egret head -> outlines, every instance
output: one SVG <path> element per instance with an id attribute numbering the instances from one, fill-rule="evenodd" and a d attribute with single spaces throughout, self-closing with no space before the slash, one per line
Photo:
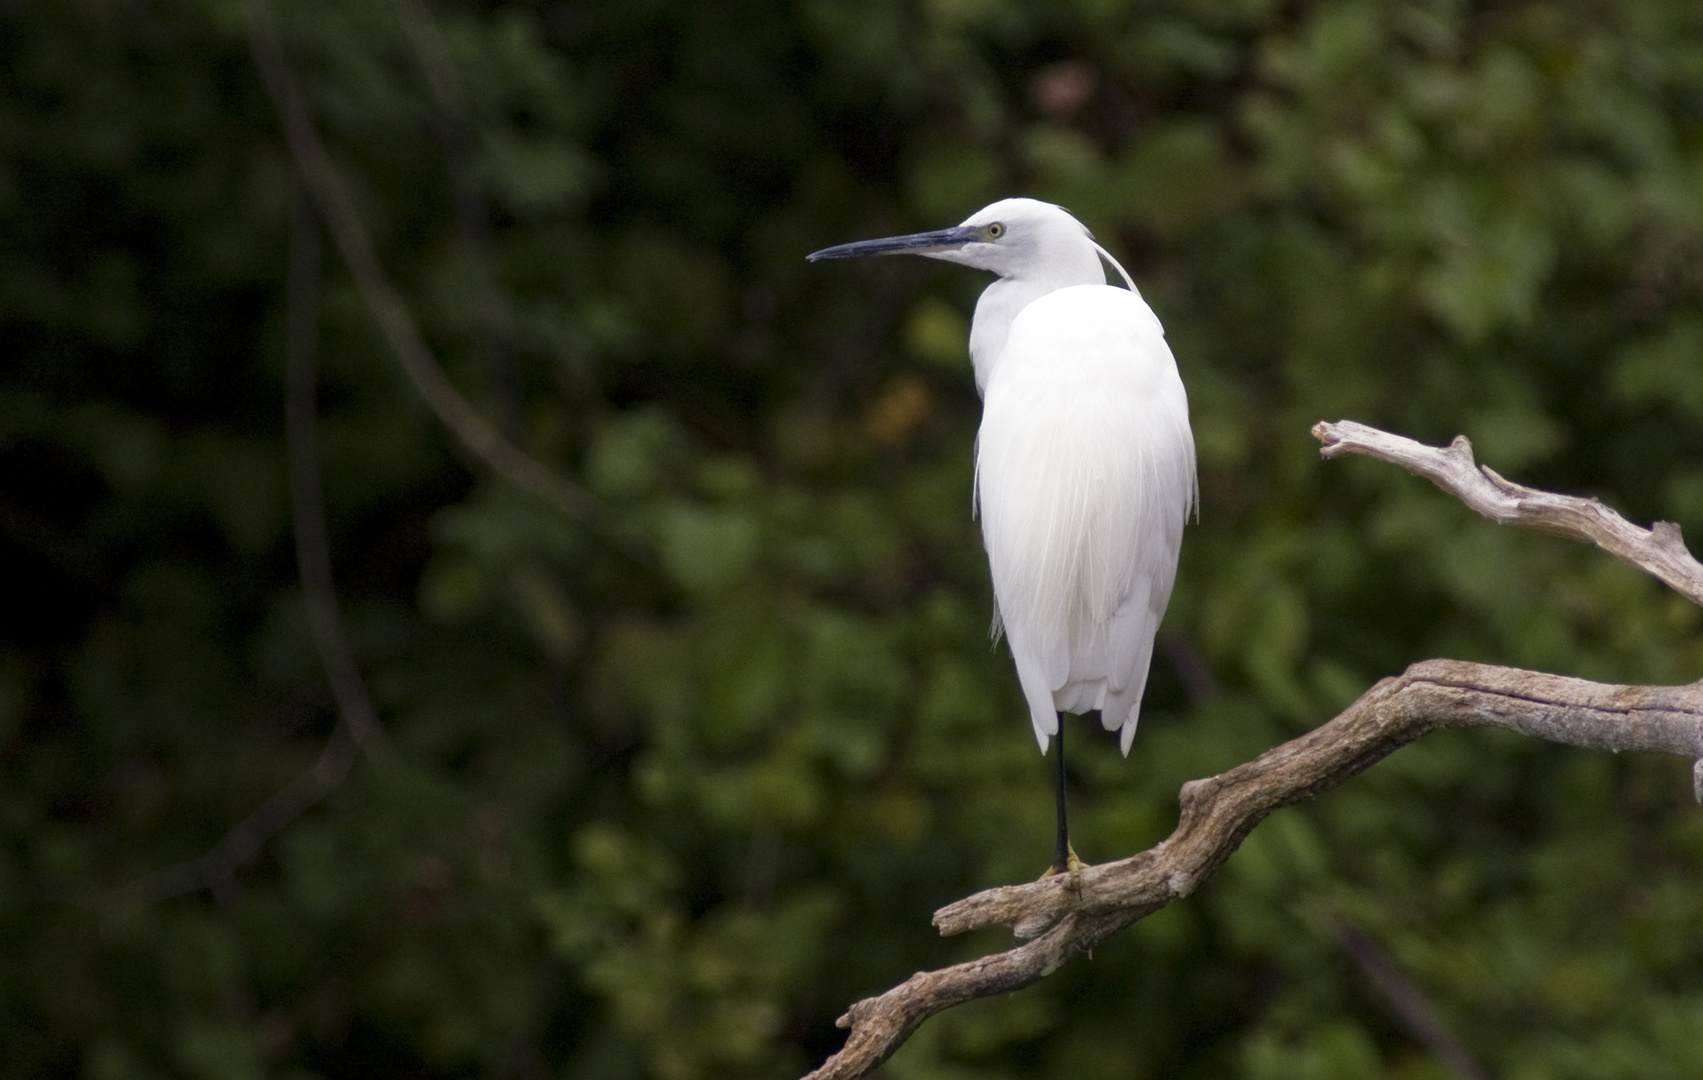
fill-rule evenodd
<path id="1" fill-rule="evenodd" d="M 1100 249 L 1084 226 L 1060 206 L 1031 199 L 1013 198 L 1001 200 L 980 210 L 955 227 L 916 234 L 850 243 L 818 251 L 808 256 L 809 261 L 893 254 L 917 254 L 986 270 L 1003 278 L 1034 279 L 1070 278 L 1072 282 L 1102 280 L 1099 269 Z"/>

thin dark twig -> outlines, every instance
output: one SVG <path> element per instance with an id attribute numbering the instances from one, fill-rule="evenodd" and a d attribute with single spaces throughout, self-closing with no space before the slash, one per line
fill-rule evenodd
<path id="1" fill-rule="evenodd" d="M 1489 1080 L 1489 1074 L 1471 1053 L 1447 1027 L 1426 994 L 1368 934 L 1340 916 L 1334 921 L 1332 932 L 1338 943 L 1382 996 L 1408 1033 L 1462 1080 Z"/>
<path id="2" fill-rule="evenodd" d="M 260 851 L 266 841 L 337 787 L 348 772 L 358 748 L 345 726 L 340 725 L 333 733 L 316 762 L 244 819 L 202 856 L 153 871 L 121 887 L 109 897 L 108 907 L 113 910 L 129 910 L 204 889 L 222 892 L 236 870 Z"/>
<path id="3" fill-rule="evenodd" d="M 317 440 L 317 342 L 320 251 L 318 228 L 305 198 L 298 198 L 293 218 L 289 281 L 287 293 L 287 343 L 286 435 L 296 552 L 310 631 L 339 711 L 343 727 L 375 767 L 385 771 L 395 766 L 395 756 L 360 674 L 342 616 L 332 572 Z"/>
<path id="4" fill-rule="evenodd" d="M 455 219 L 463 240 L 471 272 L 468 299 L 479 330 L 497 402 L 499 420 L 504 434 L 519 447 L 526 444 L 524 409 L 518 364 L 511 344 L 515 323 L 512 304 L 501 282 L 494 235 L 486 199 L 471 174 L 468 130 L 470 115 L 464 88 L 437 22 L 425 0 L 394 0 L 394 5 L 438 110 L 433 127 L 442 147 L 450 177 Z"/>
<path id="5" fill-rule="evenodd" d="M 322 500 L 315 417 L 317 332 L 320 251 L 317 225 L 304 195 L 296 200 L 292 221 L 286 294 L 286 435 L 296 550 L 309 626 L 341 718 L 315 763 L 257 808 L 200 857 L 154 871 L 119 889 L 111 899 L 117 910 L 141 906 L 206 888 L 223 895 L 237 869 L 256 855 L 273 836 L 342 783 L 359 751 L 382 773 L 395 768 L 395 754 L 379 722 L 353 656 L 334 589 Z"/>
<path id="6" fill-rule="evenodd" d="M 282 124 L 288 148 L 326 226 L 399 365 L 435 415 L 466 449 L 514 484 L 537 495 L 568 516 L 591 527 L 624 554 L 646 566 L 654 562 L 648 551 L 602 525 L 599 504 L 590 494 L 515 445 L 470 405 L 438 366 L 405 299 L 384 273 L 345 179 L 336 167 L 311 117 L 286 59 L 271 11 L 262 0 L 249 0 L 247 7 L 250 50 Z"/>

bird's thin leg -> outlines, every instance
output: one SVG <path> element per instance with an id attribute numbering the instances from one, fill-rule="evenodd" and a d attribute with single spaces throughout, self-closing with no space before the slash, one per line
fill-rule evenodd
<path id="1" fill-rule="evenodd" d="M 1065 784 L 1065 769 L 1064 756 L 1065 750 L 1063 713 L 1058 716 L 1056 771 L 1056 810 L 1057 832 L 1055 855 L 1051 869 L 1054 874 L 1065 872 L 1068 868 L 1068 854 L 1069 848 Z"/>
<path id="2" fill-rule="evenodd" d="M 1058 716 L 1056 773 L 1056 800 L 1057 832 L 1055 858 L 1046 876 L 1064 873 L 1076 874 L 1082 865 L 1069 841 L 1067 819 L 1065 785 L 1065 767 L 1064 718 L 1062 712 Z"/>

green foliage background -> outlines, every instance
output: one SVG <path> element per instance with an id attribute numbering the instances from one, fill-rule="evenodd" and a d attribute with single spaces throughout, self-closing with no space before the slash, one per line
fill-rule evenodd
<path id="1" fill-rule="evenodd" d="M 400 2 L 299 0 L 277 12 L 290 57 L 381 250 L 456 382 L 607 507 L 607 532 L 586 532 L 467 461 L 401 379 L 343 267 L 328 255 L 322 290 L 320 434 L 334 565 L 362 669 L 405 764 L 384 776 L 364 766 L 217 888 L 136 906 L 122 887 L 200 853 L 313 762 L 336 719 L 305 621 L 291 542 L 282 423 L 284 280 L 294 179 L 230 0 L 21 0 L 0 9 L 0 612 L 0 1072 L 13 1077 L 788 1077 L 838 1047 L 841 1008 L 918 970 L 1003 946 L 997 933 L 942 942 L 927 925 L 935 906 L 986 885 L 1034 877 L 1049 856 L 1050 796 L 1006 655 L 988 644 L 989 589 L 967 496 L 977 407 L 963 346 L 977 275 L 920 260 L 806 267 L 802 255 L 828 243 L 954 223 L 992 198 L 1022 192 L 1068 205 L 1122 258 L 1167 326 L 1190 394 L 1203 489 L 1132 758 L 1101 736 L 1073 739 L 1077 848 L 1094 861 L 1148 847 L 1174 824 L 1176 788 L 1323 721 L 1374 681 L 1430 655 L 1487 660 L 1616 681 L 1686 682 L 1703 673 L 1698 611 L 1596 551 L 1483 523 L 1422 482 L 1369 461 L 1319 462 L 1310 424 L 1347 416 L 1437 442 L 1464 431 L 1499 472 L 1703 533 L 1703 9 L 1693 0 L 799 0 L 550 0 L 430 6 L 461 101 L 435 99 Z M 897 1080 L 1017 1077 L 1443 1078 L 1446 1070 L 1408 1036 L 1335 940 L 1344 918 L 1378 941 L 1499 1078 L 1703 1076 L 1703 830 L 1683 761 L 1615 758 L 1481 733 L 1435 735 L 1322 800 L 1277 814 L 1203 890 L 1032 989 L 934 1019 L 885 1068 Z"/>

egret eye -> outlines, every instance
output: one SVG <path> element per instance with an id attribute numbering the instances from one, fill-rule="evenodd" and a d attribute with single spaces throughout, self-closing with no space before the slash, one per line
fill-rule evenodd
<path id="1" fill-rule="evenodd" d="M 996 222 L 988 225 L 985 231 L 987 236 L 991 239 L 997 240 L 1005 234 L 1006 228 L 1002 223 Z"/>

